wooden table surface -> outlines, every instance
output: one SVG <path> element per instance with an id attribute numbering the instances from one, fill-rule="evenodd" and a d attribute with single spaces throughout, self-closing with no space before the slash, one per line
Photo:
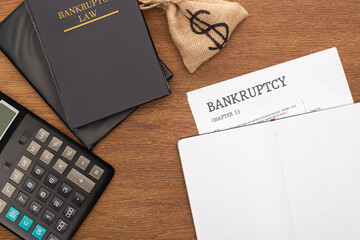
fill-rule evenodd
<path id="1" fill-rule="evenodd" d="M 161 9 L 153 9 L 145 12 L 145 17 L 160 57 L 173 72 L 175 77 L 169 82 L 173 93 L 169 96 L 142 106 L 98 144 L 93 152 L 113 166 L 116 171 L 115 176 L 95 207 L 76 234 L 74 239 L 192 239 L 196 238 L 183 175 L 177 148 L 177 141 L 181 138 L 198 134 L 187 100 L 186 92 L 309 54 L 332 47 L 338 48 L 353 96 L 357 103 L 360 99 L 360 0 L 333 1 L 325 0 L 321 1 L 307 0 L 298 1 L 286 0 L 278 0 L 256 1 L 242 0 L 241 3 L 250 14 L 249 18 L 239 25 L 222 51 L 204 65 L 194 74 L 189 74 L 182 64 L 182 60 L 169 35 L 166 16 Z M 0 53 L 0 90 L 74 139 L 73 135 L 24 79 L 1 51 Z M 17 7 L 21 0 L 0 0 L 0 22 Z M 0 239 L 16 239 L 16 237 L 0 226 Z"/>

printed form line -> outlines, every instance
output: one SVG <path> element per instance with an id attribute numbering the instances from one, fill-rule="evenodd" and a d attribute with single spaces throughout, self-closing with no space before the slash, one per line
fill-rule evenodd
<path id="1" fill-rule="evenodd" d="M 98 18 L 92 20 L 88 22 L 81 24 L 78 25 L 65 30 L 63 31 L 66 32 L 67 32 L 83 26 L 91 23 L 102 19 L 110 16 L 115 14 L 119 12 L 119 10 L 113 12 Z"/>

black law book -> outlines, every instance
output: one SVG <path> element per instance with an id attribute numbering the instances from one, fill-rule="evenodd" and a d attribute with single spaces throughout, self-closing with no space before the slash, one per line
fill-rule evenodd
<path id="1" fill-rule="evenodd" d="M 24 0 L 36 29 L 66 114 L 71 127 L 75 129 L 103 118 L 125 110 L 134 107 L 170 94 L 170 90 L 162 70 L 158 62 L 158 58 L 137 1 L 131 0 L 63 0 L 59 1 L 37 0 Z"/>
<path id="2" fill-rule="evenodd" d="M 0 48 L 15 66 L 22 73 L 25 78 L 34 88 L 45 101 L 55 112 L 64 123 L 68 126 L 67 120 L 53 80 L 44 55 L 37 35 L 25 5 L 22 2 L 0 25 Z M 132 108 L 87 125 L 78 129 L 70 129 L 74 134 L 88 149 L 92 148 L 114 128 L 129 116 L 136 108 Z M 170 70 L 159 60 L 161 66 L 168 80 L 173 76 Z"/>

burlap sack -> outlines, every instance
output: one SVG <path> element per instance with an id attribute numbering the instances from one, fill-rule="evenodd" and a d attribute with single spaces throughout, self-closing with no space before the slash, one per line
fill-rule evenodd
<path id="1" fill-rule="evenodd" d="M 222 0 L 139 0 L 140 8 L 144 10 L 155 7 L 159 7 L 164 9 L 166 13 L 168 21 L 170 33 L 175 44 L 179 50 L 182 56 L 184 64 L 190 73 L 194 73 L 200 65 L 215 55 L 223 48 L 236 26 L 248 16 L 247 12 L 238 2 L 230 2 Z"/>

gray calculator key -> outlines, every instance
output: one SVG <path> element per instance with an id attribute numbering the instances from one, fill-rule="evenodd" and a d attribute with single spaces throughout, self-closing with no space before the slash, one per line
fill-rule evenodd
<path id="1" fill-rule="evenodd" d="M 16 189 L 14 186 L 9 183 L 6 183 L 6 184 L 3 189 L 2 192 L 3 194 L 9 198 L 11 198 L 13 194 Z"/>
<path id="2" fill-rule="evenodd" d="M 7 204 L 4 200 L 0 199 L 0 214 L 3 212 Z"/>
<path id="3" fill-rule="evenodd" d="M 32 141 L 28 147 L 27 150 L 28 152 L 35 156 L 37 154 L 41 147 L 39 144 L 34 141 Z"/>
<path id="4" fill-rule="evenodd" d="M 35 138 L 42 142 L 42 143 L 46 143 L 45 142 L 49 136 L 50 134 L 50 133 L 42 128 L 38 131 L 38 132 Z"/>
<path id="5" fill-rule="evenodd" d="M 47 150 L 44 150 L 44 151 L 40 157 L 40 160 L 46 164 L 49 165 L 52 160 L 54 156 L 54 154 L 53 154 Z"/>
<path id="6" fill-rule="evenodd" d="M 63 234 L 66 230 L 68 226 L 68 224 L 64 221 L 61 219 L 60 218 L 54 227 L 57 232 L 61 234 Z"/>
<path id="7" fill-rule="evenodd" d="M 89 174 L 91 175 L 89 176 L 91 176 L 98 180 L 100 179 L 104 172 L 104 170 L 98 166 L 96 164 L 92 169 Z"/>
<path id="8" fill-rule="evenodd" d="M 84 190 L 89 193 L 91 192 L 95 185 L 95 183 L 75 169 L 71 169 L 67 177 L 68 179 L 80 187 Z"/>
<path id="9" fill-rule="evenodd" d="M 20 171 L 18 169 L 14 169 L 13 173 L 11 174 L 10 179 L 17 184 L 19 184 L 22 179 L 24 176 L 24 174 Z"/>
<path id="10" fill-rule="evenodd" d="M 49 225 L 51 225 L 55 218 L 55 214 L 54 214 L 48 210 L 46 210 L 43 215 L 41 219 L 44 222 Z"/>
<path id="11" fill-rule="evenodd" d="M 55 137 L 54 136 L 48 146 L 52 149 L 57 152 L 61 147 L 63 143 L 64 142 L 59 139 Z"/>
<path id="12" fill-rule="evenodd" d="M 81 169 L 85 171 L 89 164 L 90 164 L 90 160 L 85 157 L 82 154 L 77 161 L 75 165 Z"/>
<path id="13" fill-rule="evenodd" d="M 19 162 L 18 165 L 21 168 L 26 171 L 27 171 L 32 162 L 30 159 L 25 156 L 22 156 L 22 157 Z"/>
<path id="14" fill-rule="evenodd" d="M 65 210 L 63 214 L 64 217 L 71 221 L 73 220 L 77 212 L 77 210 L 76 210 L 72 207 L 68 205 Z"/>
<path id="15" fill-rule="evenodd" d="M 37 216 L 42 208 L 42 207 L 43 206 L 38 203 L 34 201 L 33 201 L 30 206 L 29 205 L 28 211 L 34 215 Z"/>
<path id="16" fill-rule="evenodd" d="M 44 183 L 46 184 L 44 185 L 46 185 L 52 189 L 54 189 L 59 179 L 53 175 L 51 174 L 49 174 L 46 179 Z"/>
<path id="17" fill-rule="evenodd" d="M 64 172 L 68 165 L 68 164 L 63 161 L 64 160 L 59 159 L 58 160 L 55 164 L 53 168 L 58 172 L 61 174 Z"/>
<path id="18" fill-rule="evenodd" d="M 57 197 L 55 195 L 50 204 L 50 206 L 51 208 L 58 212 L 61 208 L 64 202 Z"/>
<path id="19" fill-rule="evenodd" d="M 15 202 L 21 206 L 24 207 L 27 202 L 29 198 L 29 197 L 22 192 L 20 192 L 17 197 L 16 196 Z"/>
<path id="20" fill-rule="evenodd" d="M 62 154 L 62 156 L 69 160 L 70 161 L 72 161 L 77 152 L 77 151 L 72 148 L 68 146 L 67 146 Z"/>
<path id="21" fill-rule="evenodd" d="M 44 203 L 46 202 L 50 195 L 50 192 L 44 188 L 42 187 L 41 187 L 36 196 L 38 199 Z"/>
<path id="22" fill-rule="evenodd" d="M 37 184 L 36 183 L 36 182 L 29 178 L 25 181 L 25 182 L 23 186 L 23 187 L 27 192 L 32 193 L 34 190 Z"/>
<path id="23" fill-rule="evenodd" d="M 48 240 L 58 240 L 60 239 L 52 234 L 51 233 L 47 239 Z"/>

